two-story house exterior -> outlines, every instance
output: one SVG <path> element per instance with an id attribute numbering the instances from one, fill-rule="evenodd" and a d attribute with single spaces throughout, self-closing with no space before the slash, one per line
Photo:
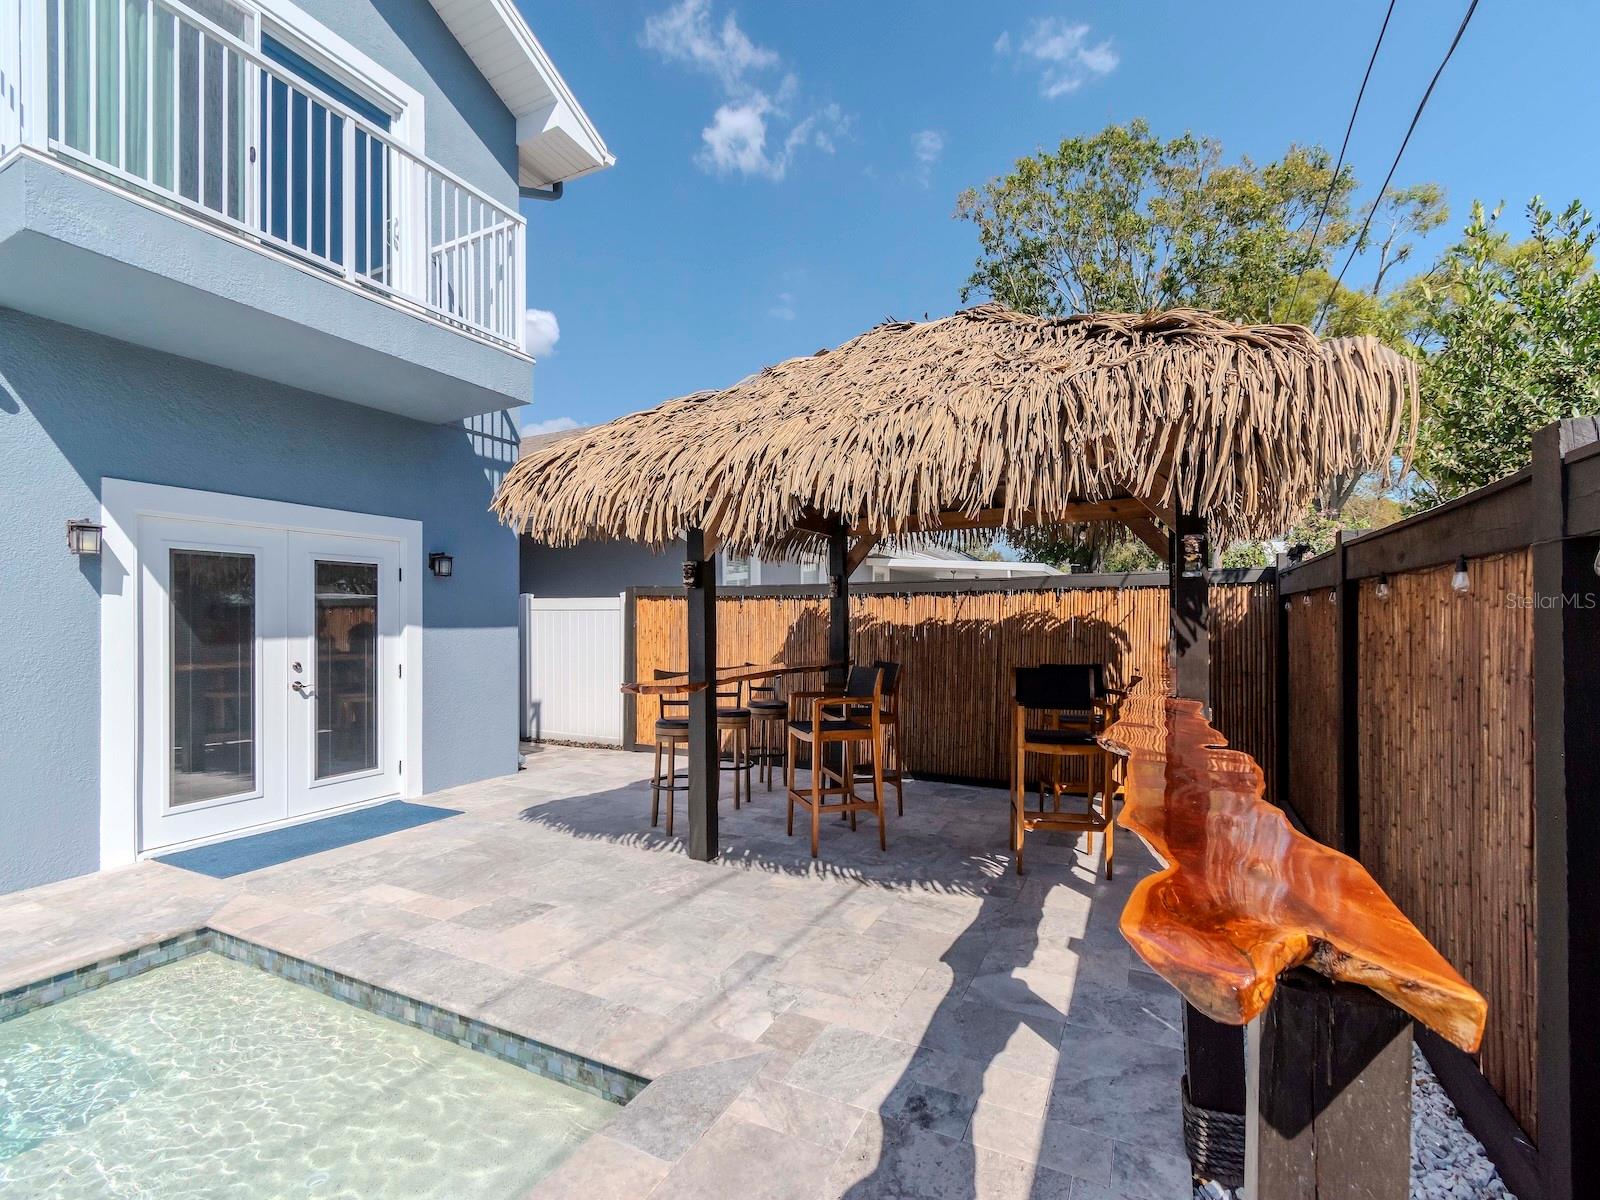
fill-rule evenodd
<path id="1" fill-rule="evenodd" d="M 509 773 L 516 769 L 518 547 L 485 508 L 518 443 L 509 410 L 532 398 L 532 360 L 524 351 L 526 220 L 567 181 L 611 165 L 611 153 L 510 0 L 0 0 L 0 893 L 129 862 L 151 853 Z"/>

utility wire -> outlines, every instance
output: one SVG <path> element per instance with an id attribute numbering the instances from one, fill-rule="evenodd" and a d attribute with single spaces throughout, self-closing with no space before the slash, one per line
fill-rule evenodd
<path id="1" fill-rule="evenodd" d="M 1315 250 L 1316 244 L 1339 182 L 1355 122 L 1383 40 L 1397 0 L 1390 0 L 1389 4 L 1357 94 L 1324 200 L 1318 214 L 1307 250 L 1308 258 Z M 1297 275 L 1288 310 L 1292 314 L 1303 279 L 1303 272 Z"/>
<path id="2" fill-rule="evenodd" d="M 1329 308 L 1345 275 L 1363 244 L 1379 205 L 1393 179 L 1400 162 L 1434 89 L 1460 41 L 1478 5 L 1478 0 L 1471 0 L 1453 39 L 1421 98 L 1382 186 L 1371 206 L 1343 266 L 1318 311 L 1319 316 Z"/>

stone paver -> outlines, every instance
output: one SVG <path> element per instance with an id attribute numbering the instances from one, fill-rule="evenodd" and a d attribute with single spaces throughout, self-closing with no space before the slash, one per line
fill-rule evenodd
<path id="1" fill-rule="evenodd" d="M 784 836 L 782 793 L 760 791 L 738 814 L 724 801 L 721 860 L 696 864 L 649 822 L 646 756 L 540 746 L 518 776 L 429 796 L 462 815 L 220 881 L 153 862 L 0 898 L 0 989 L 206 924 L 652 1078 L 652 1085 L 531 1194 L 537 1197 L 851 1197 L 1177 1200 L 1188 1193 L 1178 1102 L 1181 1007 L 1175 994 L 1128 951 L 1116 924 L 1130 888 L 1153 864 L 1133 837 L 1118 838 L 1118 879 L 1107 884 L 1093 859 L 1061 835 L 1030 840 L 1030 874 L 1016 877 L 1005 849 L 1005 795 L 988 789 L 908 782 L 904 819 L 890 813 L 889 854 L 880 854 L 873 824 L 824 823 L 821 862 L 810 860 L 806 838 Z"/>

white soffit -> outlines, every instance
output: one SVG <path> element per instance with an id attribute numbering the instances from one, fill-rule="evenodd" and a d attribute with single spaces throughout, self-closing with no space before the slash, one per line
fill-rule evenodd
<path id="1" fill-rule="evenodd" d="M 519 154 L 519 182 L 522 186 L 543 187 L 609 167 L 616 160 L 512 0 L 429 0 L 516 119 Z"/>

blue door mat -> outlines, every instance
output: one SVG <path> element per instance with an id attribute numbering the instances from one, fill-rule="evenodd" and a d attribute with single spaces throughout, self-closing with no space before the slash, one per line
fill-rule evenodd
<path id="1" fill-rule="evenodd" d="M 158 857 L 156 861 L 216 878 L 224 879 L 459 815 L 461 811 L 401 801 L 395 801 L 264 833 L 244 837 Z"/>

